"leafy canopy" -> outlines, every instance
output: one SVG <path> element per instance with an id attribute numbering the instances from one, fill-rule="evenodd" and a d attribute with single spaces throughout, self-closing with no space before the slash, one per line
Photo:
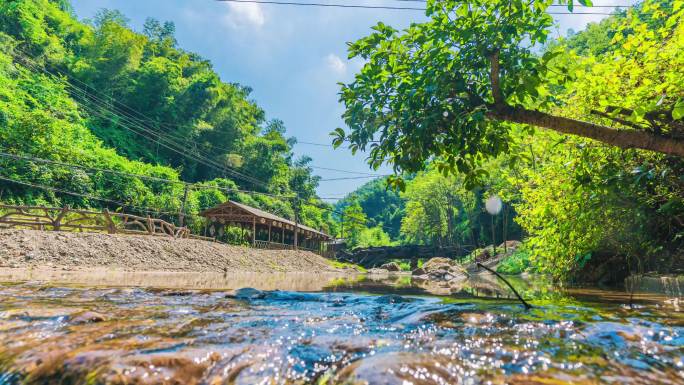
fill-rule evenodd
<path id="1" fill-rule="evenodd" d="M 506 124 L 486 120 L 487 106 L 495 102 L 490 76 L 490 58 L 496 54 L 501 59 L 501 89 L 509 105 L 526 105 L 543 102 L 544 92 L 539 89 L 547 58 L 539 58 L 532 50 L 534 46 L 546 42 L 554 19 L 546 12 L 553 0 L 494 0 L 438 1 L 430 0 L 427 4 L 427 14 L 432 20 L 421 24 L 413 24 L 403 32 L 381 23 L 373 27 L 374 33 L 349 45 L 350 58 L 358 57 L 368 61 L 353 82 L 342 87 L 341 101 L 347 106 L 343 118 L 351 130 L 348 135 L 341 129 L 336 129 L 334 144 L 338 146 L 348 140 L 352 151 L 370 149 L 369 162 L 375 169 L 385 162 L 392 164 L 396 172 L 421 170 L 426 161 L 435 160 L 440 171 L 473 172 L 479 159 L 485 156 L 495 156 L 507 149 L 508 137 Z M 393 183 L 403 183 L 393 178 Z"/>

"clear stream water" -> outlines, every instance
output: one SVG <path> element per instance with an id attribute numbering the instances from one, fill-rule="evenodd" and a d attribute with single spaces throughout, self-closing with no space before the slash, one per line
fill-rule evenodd
<path id="1" fill-rule="evenodd" d="M 630 295 L 624 292 L 595 289 L 559 289 L 534 279 L 530 282 L 518 280 L 514 284 L 536 306 L 528 311 L 510 297 L 510 293 L 492 278 L 470 282 L 457 289 L 411 281 L 410 277 L 374 280 L 366 277 L 335 277 L 303 275 L 239 276 L 165 274 L 154 277 L 126 274 L 108 274 L 100 286 L 84 277 L 79 280 L 61 273 L 45 279 L 13 273 L 0 275 L 0 355 L 0 384 L 475 384 L 684 384 L 684 315 L 678 308 L 677 298 L 645 294 Z M 247 284 L 267 290 L 237 288 Z"/>

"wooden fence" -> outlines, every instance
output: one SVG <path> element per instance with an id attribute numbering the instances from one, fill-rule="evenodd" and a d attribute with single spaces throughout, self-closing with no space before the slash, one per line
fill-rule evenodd
<path id="1" fill-rule="evenodd" d="M 294 245 L 288 244 L 284 244 L 276 242 L 272 242 L 261 240 L 255 240 L 253 247 L 259 249 L 282 250 L 295 250 Z M 320 250 L 305 247 L 300 245 L 297 249 L 302 250 L 310 251 L 321 255 L 322 251 Z"/>
<path id="2" fill-rule="evenodd" d="M 194 234 L 186 227 L 180 227 L 166 221 L 148 216 L 144 217 L 124 213 L 110 212 L 106 208 L 103 212 L 74 209 L 67 207 L 62 208 L 38 206 L 20 206 L 0 204 L 0 228 L 14 228 L 53 231 L 98 232 L 113 234 L 121 234 L 163 236 L 175 238 L 189 238 L 216 242 L 217 238 L 201 236 Z M 256 240 L 252 247 L 259 249 L 275 249 L 294 250 L 294 246 L 275 242 Z M 306 250 L 326 256 L 326 251 L 316 250 L 300 246 L 299 250 Z"/>
<path id="3" fill-rule="evenodd" d="M 136 216 L 130 214 L 109 212 L 107 209 L 102 212 L 74 209 L 68 207 L 60 208 L 37 206 L 16 206 L 0 204 L 0 227 L 7 228 L 24 228 L 40 230 L 91 232 L 104 232 L 112 234 L 124 234 L 162 236 L 177 238 L 188 238 L 208 240 L 213 241 L 213 238 L 204 237 L 192 234 L 187 227 L 179 227 L 174 224 L 156 218 Z"/>

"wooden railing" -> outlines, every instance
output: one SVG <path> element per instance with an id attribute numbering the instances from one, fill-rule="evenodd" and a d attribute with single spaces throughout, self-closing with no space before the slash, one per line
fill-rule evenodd
<path id="1" fill-rule="evenodd" d="M 255 240 L 254 243 L 253 247 L 256 248 L 260 249 L 281 250 L 294 250 L 294 245 L 285 244 L 260 240 Z"/>
<path id="2" fill-rule="evenodd" d="M 259 249 L 282 250 L 293 250 L 295 249 L 294 245 L 286 244 L 279 243 L 260 240 L 255 240 L 253 247 Z M 296 249 L 309 251 L 314 253 L 321 254 L 321 250 L 314 249 L 300 246 Z"/>
<path id="3" fill-rule="evenodd" d="M 161 236 L 195 239 L 216 242 L 216 237 L 207 237 L 194 234 L 186 227 L 180 227 L 166 221 L 148 216 L 144 217 L 123 213 L 111 212 L 105 209 L 103 212 L 75 209 L 67 207 L 61 208 L 38 206 L 21 206 L 0 204 L 0 228 L 12 228 L 57 231 L 92 232 L 103 232 L 113 234 L 123 234 Z M 287 250 L 294 250 L 293 245 L 257 240 L 253 246 L 258 249 Z M 311 249 L 300 246 L 299 249 L 320 253 L 320 250 Z"/>
<path id="4" fill-rule="evenodd" d="M 164 236 L 176 238 L 189 238 L 209 240 L 213 239 L 192 234 L 187 227 L 179 227 L 166 221 L 148 216 L 144 217 L 129 214 L 109 212 L 107 209 L 102 212 L 74 209 L 68 207 L 60 208 L 37 206 L 16 206 L 0 204 L 0 227 L 9 228 L 25 228 L 39 230 L 92 232 L 100 232 L 141 235 Z"/>

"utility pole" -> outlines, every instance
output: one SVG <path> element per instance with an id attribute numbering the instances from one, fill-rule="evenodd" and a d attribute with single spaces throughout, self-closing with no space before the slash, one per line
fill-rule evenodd
<path id="1" fill-rule="evenodd" d="M 183 227 L 184 223 L 185 209 L 187 202 L 188 195 L 189 189 L 188 184 L 185 184 L 184 191 L 183 200 L 182 200 L 179 212 L 179 227 Z"/>
<path id="2" fill-rule="evenodd" d="M 294 249 L 298 251 L 298 231 L 299 219 L 298 214 L 299 198 L 298 195 L 295 199 L 294 210 L 295 230 L 294 228 Z"/>

